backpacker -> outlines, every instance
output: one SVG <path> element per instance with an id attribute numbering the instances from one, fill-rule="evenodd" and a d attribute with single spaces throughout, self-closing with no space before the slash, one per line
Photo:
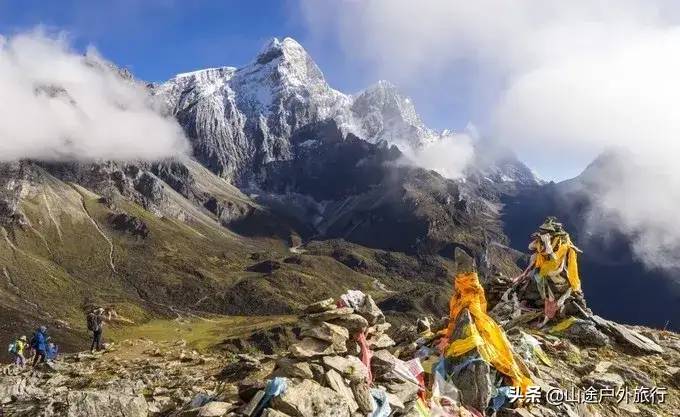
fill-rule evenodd
<path id="1" fill-rule="evenodd" d="M 99 330 L 99 324 L 98 324 L 96 315 L 92 312 L 87 315 L 87 326 L 89 331 L 95 331 Z"/>

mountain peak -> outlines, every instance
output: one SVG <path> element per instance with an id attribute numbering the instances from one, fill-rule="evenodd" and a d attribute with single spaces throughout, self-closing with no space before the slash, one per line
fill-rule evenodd
<path id="1" fill-rule="evenodd" d="M 288 60 L 294 60 L 305 59 L 309 56 L 306 51 L 297 41 L 290 37 L 286 37 L 281 40 L 275 37 L 270 40 L 260 52 L 256 58 L 256 62 L 263 65 L 268 63 L 277 58 L 282 57 Z"/>
<path id="2" fill-rule="evenodd" d="M 383 79 L 378 81 L 367 89 L 368 90 L 391 90 L 397 92 L 398 92 L 398 88 L 392 82 Z"/>

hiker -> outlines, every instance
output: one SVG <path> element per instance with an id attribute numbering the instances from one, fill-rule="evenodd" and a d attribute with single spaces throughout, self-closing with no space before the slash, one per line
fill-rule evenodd
<path id="1" fill-rule="evenodd" d="M 31 340 L 31 347 L 35 350 L 35 354 L 33 358 L 33 362 L 32 366 L 35 367 L 40 363 L 44 362 L 46 358 L 47 352 L 47 326 L 41 326 L 34 334 Z"/>
<path id="2" fill-rule="evenodd" d="M 27 347 L 27 336 L 23 335 L 13 342 L 10 346 L 9 351 L 14 357 L 14 364 L 21 367 L 24 367 L 26 361 L 25 354 Z"/>
<path id="3" fill-rule="evenodd" d="M 57 358 L 58 352 L 58 345 L 55 344 L 51 339 L 51 337 L 48 337 L 47 353 L 46 357 L 48 361 L 54 362 Z"/>
<path id="4" fill-rule="evenodd" d="M 532 240 L 528 247 L 532 252 L 528 268 L 515 280 L 518 284 L 526 280 L 522 291 L 524 295 L 519 298 L 534 301 L 537 306 L 542 306 L 544 311 L 544 318 L 543 325 L 562 313 L 577 314 L 582 310 L 587 310 L 583 296 L 578 269 L 577 254 L 583 252 L 573 244 L 569 235 L 555 217 L 548 217 L 535 233 L 531 235 Z"/>
<path id="5" fill-rule="evenodd" d="M 91 353 L 95 353 L 95 347 L 97 351 L 101 350 L 101 341 L 103 329 L 103 325 L 105 318 L 105 309 L 100 307 L 88 313 L 87 318 L 87 324 L 88 330 L 92 332 Z"/>

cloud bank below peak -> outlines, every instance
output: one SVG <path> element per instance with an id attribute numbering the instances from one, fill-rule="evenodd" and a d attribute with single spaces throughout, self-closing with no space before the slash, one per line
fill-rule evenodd
<path id="1" fill-rule="evenodd" d="M 163 116 L 143 85 L 125 76 L 91 48 L 83 55 L 71 50 L 64 34 L 51 35 L 39 30 L 6 37 L 0 36 L 0 89 L 3 93 L 0 102 L 0 161 L 24 159 L 55 160 L 59 161 L 108 159 L 119 160 L 154 160 L 187 154 L 189 146 L 179 125 L 174 119 Z"/>

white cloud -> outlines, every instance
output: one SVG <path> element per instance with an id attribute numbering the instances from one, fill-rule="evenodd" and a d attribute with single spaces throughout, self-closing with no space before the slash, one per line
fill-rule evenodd
<path id="1" fill-rule="evenodd" d="M 184 154 L 188 151 L 188 144 L 177 122 L 160 114 L 143 85 L 124 79 L 92 48 L 84 56 L 70 49 L 65 35 L 50 36 L 40 31 L 5 37 L 0 37 L 0 160 L 6 161 L 25 158 L 45 160 L 93 160 L 97 159 L 136 160 L 152 160 Z"/>
<path id="2" fill-rule="evenodd" d="M 358 56 L 380 72 L 379 77 L 392 76 L 432 83 L 441 77 L 465 77 L 486 100 L 476 124 L 484 136 L 496 138 L 519 153 L 520 157 L 543 174 L 558 175 L 577 172 L 600 153 L 609 148 L 621 149 L 628 155 L 627 170 L 604 173 L 597 179 L 602 190 L 596 202 L 596 209 L 606 214 L 615 225 L 633 238 L 637 254 L 653 266 L 679 265 L 672 254 L 680 253 L 680 228 L 675 220 L 680 201 L 680 119 L 680 6 L 675 2 L 660 0 L 593 0 L 551 1 L 434 0 L 415 2 L 408 0 L 376 0 L 368 2 L 336 2 L 334 7 L 310 0 L 303 3 L 302 9 L 313 35 L 335 37 L 346 47 L 347 59 Z"/>
<path id="3" fill-rule="evenodd" d="M 442 136 L 440 140 L 415 149 L 409 146 L 398 145 L 403 154 L 403 158 L 400 162 L 414 165 L 426 168 L 435 171 L 441 175 L 448 178 L 459 178 L 463 176 L 465 169 L 472 160 L 474 155 L 474 150 L 471 137 L 466 134 L 451 134 Z"/>

